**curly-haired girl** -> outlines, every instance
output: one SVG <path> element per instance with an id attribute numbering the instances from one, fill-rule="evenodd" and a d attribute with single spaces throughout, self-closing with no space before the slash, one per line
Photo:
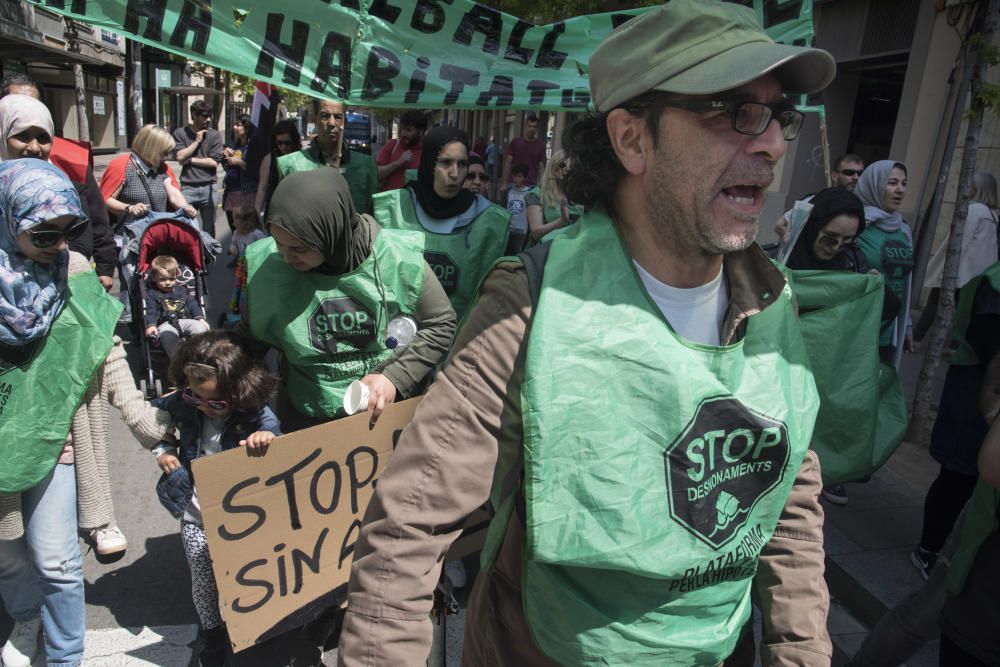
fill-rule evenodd
<path id="1" fill-rule="evenodd" d="M 154 451 L 163 474 L 157 486 L 157 492 L 164 506 L 181 520 L 181 536 L 191 573 L 193 602 L 199 618 L 202 640 L 200 664 L 204 666 L 225 664 L 226 633 L 222 623 L 216 587 L 196 490 L 193 485 L 189 467 L 194 459 L 237 447 L 245 447 L 249 456 L 263 456 L 274 437 L 280 434 L 280 424 L 266 402 L 278 381 L 245 352 L 237 337 L 228 332 L 212 331 L 193 336 L 183 343 L 170 365 L 169 379 L 181 389 L 156 400 L 152 404 L 171 414 L 179 432 L 179 444 L 165 441 Z"/>

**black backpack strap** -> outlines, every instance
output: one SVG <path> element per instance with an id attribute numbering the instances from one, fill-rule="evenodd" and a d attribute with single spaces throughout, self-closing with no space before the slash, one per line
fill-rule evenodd
<path id="1" fill-rule="evenodd" d="M 532 305 L 533 307 L 537 305 L 540 294 L 544 269 L 551 246 L 551 240 L 537 244 L 518 254 L 517 256 L 525 267 L 528 279 Z"/>

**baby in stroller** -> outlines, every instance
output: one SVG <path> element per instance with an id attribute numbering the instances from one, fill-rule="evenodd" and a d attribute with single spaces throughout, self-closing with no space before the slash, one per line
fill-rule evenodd
<path id="1" fill-rule="evenodd" d="M 181 338 L 208 331 L 209 327 L 204 311 L 201 305 L 185 284 L 178 282 L 180 267 L 176 259 L 168 255 L 161 255 L 154 258 L 150 264 L 149 280 L 152 288 L 145 292 L 145 333 L 147 337 L 156 337 L 169 358 L 173 357 Z"/>

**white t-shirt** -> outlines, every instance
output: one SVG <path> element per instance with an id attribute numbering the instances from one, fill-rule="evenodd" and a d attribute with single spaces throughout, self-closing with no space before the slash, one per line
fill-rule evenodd
<path id="1" fill-rule="evenodd" d="M 638 274 L 647 292 L 678 335 L 692 342 L 711 345 L 721 345 L 721 331 L 729 301 L 727 284 L 721 267 L 718 276 L 704 285 L 692 288 L 676 288 L 656 279 L 633 260 Z"/>

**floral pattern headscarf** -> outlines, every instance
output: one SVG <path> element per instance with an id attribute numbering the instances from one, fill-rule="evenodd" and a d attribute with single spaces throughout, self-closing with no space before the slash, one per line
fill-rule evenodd
<path id="1" fill-rule="evenodd" d="M 27 158 L 0 163 L 0 343 L 13 346 L 26 345 L 46 335 L 64 305 L 69 258 L 68 251 L 60 254 L 54 262 L 46 264 L 35 262 L 19 252 L 16 239 L 19 234 L 54 218 L 69 215 L 78 218 L 86 218 L 74 186 L 59 169 L 41 160 Z"/>

